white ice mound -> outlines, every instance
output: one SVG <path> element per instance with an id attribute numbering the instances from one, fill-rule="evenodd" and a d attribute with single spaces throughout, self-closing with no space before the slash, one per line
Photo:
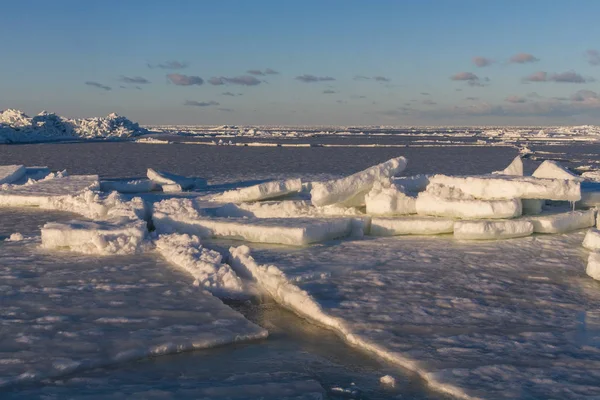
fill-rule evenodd
<path id="1" fill-rule="evenodd" d="M 405 217 L 375 217 L 371 219 L 370 235 L 375 236 L 417 235 L 434 235 L 454 232 L 454 220 L 447 218 L 442 218 L 418 216 L 407 216 Z"/>
<path id="2" fill-rule="evenodd" d="M 546 160 L 536 169 L 532 175 L 534 177 L 540 178 L 557 179 L 562 179 L 579 181 L 583 180 L 581 177 L 574 174 L 558 163 L 558 162 L 550 160 Z"/>
<path id="3" fill-rule="evenodd" d="M 105 192 L 116 191 L 120 193 L 144 193 L 152 191 L 156 189 L 156 184 L 152 180 L 146 179 L 140 179 L 138 180 L 110 180 L 100 181 L 100 189 Z"/>
<path id="4" fill-rule="evenodd" d="M 273 181 L 225 192 L 219 195 L 213 197 L 213 201 L 235 203 L 252 202 L 276 198 L 300 192 L 302 189 L 302 183 L 300 179 L 291 179 L 287 180 Z"/>
<path id="5" fill-rule="evenodd" d="M 9 184 L 14 182 L 22 178 L 26 175 L 26 168 L 21 165 L 0 165 L 0 185 L 5 184 Z"/>
<path id="6" fill-rule="evenodd" d="M 385 185 L 377 181 L 369 193 L 365 196 L 366 212 L 370 215 L 407 215 L 416 213 L 416 198 L 406 194 L 403 187 L 393 183 L 386 187 Z"/>
<path id="7" fill-rule="evenodd" d="M 587 232 L 582 245 L 587 249 L 589 250 L 593 250 L 595 251 L 600 250 L 600 230 L 596 229 L 597 228 L 592 228 Z"/>
<path id="8" fill-rule="evenodd" d="M 162 171 L 157 171 L 151 168 L 148 168 L 147 173 L 147 177 L 152 181 L 158 185 L 160 185 L 165 192 L 177 192 L 183 190 L 187 190 L 195 188 L 201 188 L 206 186 L 207 182 L 203 178 L 186 177 Z"/>
<path id="9" fill-rule="evenodd" d="M 477 240 L 490 240 L 514 238 L 528 236 L 533 233 L 533 224 L 527 220 L 481 220 L 477 221 L 457 221 L 454 226 L 454 236 L 456 239 Z"/>
<path id="10" fill-rule="evenodd" d="M 348 206 L 361 206 L 365 204 L 365 196 L 377 181 L 387 180 L 403 171 L 406 167 L 407 161 L 405 157 L 397 157 L 362 171 L 341 179 L 324 182 L 315 182 L 312 184 L 311 197 L 312 203 L 316 206 L 322 206 L 330 204 L 342 204 Z"/>
<path id="11" fill-rule="evenodd" d="M 535 233 L 564 233 L 580 229 L 591 227 L 595 225 L 595 210 L 578 210 L 560 213 L 550 213 L 533 216 L 527 218 L 533 225 Z"/>
<path id="12" fill-rule="evenodd" d="M 534 199 L 562 200 L 575 201 L 581 199 L 581 193 L 580 182 L 573 180 L 537 178 L 533 177 L 503 176 L 495 175 L 457 177 L 444 175 L 435 175 L 430 178 L 430 184 L 438 184 L 459 189 L 465 194 L 480 199 L 489 200 Z"/>
<path id="13" fill-rule="evenodd" d="M 0 143 L 38 142 L 74 138 L 82 139 L 93 138 L 127 138 L 147 133 L 147 130 L 126 118 L 113 113 L 104 118 L 70 119 L 58 116 L 44 111 L 32 118 L 17 110 L 8 109 L 0 113 Z"/>
<path id="14" fill-rule="evenodd" d="M 591 277 L 596 280 L 600 280 L 600 253 L 593 251 L 595 252 L 591 252 L 588 258 L 588 262 L 586 270 L 587 275 Z"/>
<path id="15" fill-rule="evenodd" d="M 117 255 L 138 254 L 142 252 L 147 245 L 146 239 L 147 231 L 145 222 L 130 220 L 125 218 L 119 221 L 108 222 L 104 221 L 93 222 L 79 221 L 71 221 L 67 223 L 47 223 L 41 228 L 42 247 L 49 249 L 68 248 L 74 252 L 99 255 Z"/>
<path id="16" fill-rule="evenodd" d="M 518 155 L 504 170 L 500 171 L 496 171 L 492 173 L 494 174 L 514 176 L 524 176 L 524 172 L 523 163 L 520 155 Z"/>
<path id="17" fill-rule="evenodd" d="M 583 172 L 581 175 L 581 177 L 587 180 L 595 182 L 600 182 L 600 171 L 596 170 L 595 171 L 591 171 Z"/>
<path id="18" fill-rule="evenodd" d="M 229 296 L 239 294 L 244 291 L 242 282 L 239 278 L 232 270 L 229 265 L 222 263 L 222 257 L 220 253 L 203 247 L 198 237 L 194 235 L 180 234 L 175 233 L 171 234 L 161 235 L 155 242 L 156 248 L 163 257 L 172 264 L 189 273 L 195 279 L 194 284 L 208 290 L 213 294 Z"/>
<path id="19" fill-rule="evenodd" d="M 519 217 L 522 213 L 522 207 L 520 199 L 492 200 L 485 200 L 477 199 L 469 195 L 462 193 L 460 189 L 437 184 L 430 184 L 426 191 L 419 193 L 416 202 L 416 210 L 419 215 L 425 215 L 445 217 L 465 219 L 498 219 Z"/>

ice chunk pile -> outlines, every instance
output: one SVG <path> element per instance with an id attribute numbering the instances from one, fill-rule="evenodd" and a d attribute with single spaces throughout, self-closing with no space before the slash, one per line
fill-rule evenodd
<path id="1" fill-rule="evenodd" d="M 398 157 L 369 168 L 365 170 L 341 179 L 324 182 L 316 182 L 312 183 L 311 196 L 312 201 L 315 206 L 322 206 L 330 204 L 340 204 L 348 206 L 361 206 L 365 205 L 365 197 L 377 181 L 388 179 L 400 173 L 406 168 L 407 160 L 403 157 Z"/>
<path id="2" fill-rule="evenodd" d="M 300 192 L 302 189 L 302 183 L 300 179 L 290 179 L 292 180 L 273 181 L 260 184 L 235 190 L 228 191 L 213 197 L 213 201 L 237 203 L 250 202 L 272 199 Z"/>
<path id="3" fill-rule="evenodd" d="M 149 179 L 136 179 L 134 180 L 108 180 L 100 181 L 100 186 L 101 190 L 105 192 L 116 191 L 120 193 L 143 193 L 153 191 L 157 186 L 155 182 Z"/>
<path id="4" fill-rule="evenodd" d="M 387 182 L 376 182 L 372 188 L 365 197 L 366 209 L 367 214 L 372 215 L 407 215 L 416 213 L 416 197 L 406 194 L 405 188 L 397 183 Z"/>
<path id="5" fill-rule="evenodd" d="M 32 118 L 18 110 L 10 109 L 0 112 L 0 143 L 40 142 L 65 139 L 112 138 L 127 138 L 147 133 L 147 130 L 126 118 L 113 113 L 104 118 L 70 119 L 50 113 L 44 111 Z"/>
<path id="6" fill-rule="evenodd" d="M 162 171 L 157 171 L 151 168 L 148 168 L 147 173 L 148 178 L 157 185 L 161 187 L 164 192 L 178 192 L 195 188 L 201 188 L 206 186 L 206 180 L 199 178 L 185 177 Z"/>

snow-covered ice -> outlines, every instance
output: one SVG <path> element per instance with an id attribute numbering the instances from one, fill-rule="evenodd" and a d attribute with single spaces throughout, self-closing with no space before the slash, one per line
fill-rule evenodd
<path id="1" fill-rule="evenodd" d="M 534 199 L 579 201 L 581 197 L 580 185 L 578 181 L 573 180 L 510 176 L 491 175 L 487 176 L 470 176 L 466 177 L 439 175 L 435 175 L 429 178 L 431 184 L 438 184 L 459 189 L 465 194 L 480 199 L 490 200 L 515 199 Z"/>
<path id="2" fill-rule="evenodd" d="M 466 221 L 457 221 L 454 226 L 454 236 L 456 239 L 477 240 L 494 240 L 523 237 L 531 235 L 534 230 L 533 224 L 529 220 L 524 219 L 520 220 L 488 220 Z"/>
<path id="3" fill-rule="evenodd" d="M 197 188 L 201 188 L 205 187 L 207 183 L 205 179 L 192 177 L 185 177 L 163 171 L 157 171 L 151 168 L 148 168 L 147 173 L 147 177 L 153 182 L 158 185 L 160 185 L 165 192 L 175 192 Z"/>
<path id="4" fill-rule="evenodd" d="M 104 180 L 100 181 L 100 189 L 105 192 L 116 191 L 120 193 L 143 193 L 152 191 L 156 189 L 156 185 L 155 182 L 149 179 L 135 179 L 133 180 Z"/>
<path id="5" fill-rule="evenodd" d="M 597 228 L 593 228 L 588 230 L 585 236 L 582 244 L 586 249 L 596 251 L 600 251 L 600 230 L 596 229 Z"/>
<path id="6" fill-rule="evenodd" d="M 110 222 L 102 221 L 95 222 L 81 221 L 71 221 L 64 223 L 47 223 L 41 229 L 42 246 L 47 249 L 55 249 L 68 248 L 72 251 L 86 254 L 109 255 L 138 254 L 148 247 L 146 221 L 134 221 L 124 218 L 124 219 Z"/>
<path id="7" fill-rule="evenodd" d="M 360 216 L 365 214 L 353 207 L 345 207 L 334 205 L 319 207 L 314 207 L 310 201 L 302 200 L 284 200 L 282 201 L 263 201 L 251 203 L 238 203 L 240 204 L 229 203 L 216 207 L 209 207 L 202 210 L 207 214 L 218 217 L 233 217 L 237 218 L 244 217 L 269 218 L 294 218 L 315 217 L 338 216 Z"/>
<path id="8" fill-rule="evenodd" d="M 524 168 L 522 159 L 520 155 L 518 155 L 504 170 L 500 171 L 496 171 L 492 173 L 494 174 L 514 176 L 524 176 Z"/>
<path id="9" fill-rule="evenodd" d="M 166 260 L 190 274 L 194 279 L 194 284 L 204 288 L 215 294 L 230 296 L 239 296 L 244 290 L 242 282 L 238 276 L 234 273 L 228 265 L 223 263 L 221 254 L 215 251 L 203 247 L 198 237 L 193 235 L 181 234 L 173 233 L 160 235 L 155 244 L 158 251 Z"/>
<path id="10" fill-rule="evenodd" d="M 522 207 L 522 213 L 525 215 L 536 215 L 541 213 L 543 209 L 544 203 L 545 205 L 545 200 L 535 199 L 521 199 Z"/>
<path id="11" fill-rule="evenodd" d="M 587 275 L 596 280 L 600 280 L 600 252 L 594 251 L 589 254 L 586 270 Z"/>
<path id="12" fill-rule="evenodd" d="M 416 197 L 406 194 L 404 188 L 393 182 L 389 186 L 385 185 L 380 182 L 376 182 L 372 189 L 365 195 L 366 211 L 368 215 L 407 215 L 416 213 Z"/>
<path id="13" fill-rule="evenodd" d="M 365 196 L 372 188 L 375 182 L 388 179 L 400 173 L 406 168 L 407 160 L 403 157 L 397 157 L 354 174 L 340 179 L 323 182 L 312 182 L 311 199 L 315 206 L 322 206 L 330 204 L 342 204 L 348 206 L 361 206 L 365 204 Z"/>
<path id="14" fill-rule="evenodd" d="M 289 180 L 285 180 L 268 182 L 248 187 L 228 191 L 213 197 L 213 200 L 219 202 L 227 202 L 236 203 L 251 202 L 272 199 L 300 192 L 302 189 L 302 183 L 300 179 L 293 179 Z"/>
<path id="15" fill-rule="evenodd" d="M 405 217 L 372 217 L 370 227 L 370 235 L 375 236 L 417 235 L 433 235 L 451 233 L 454 231 L 454 220 L 449 218 L 444 218 L 421 216 L 407 216 Z"/>
<path id="16" fill-rule="evenodd" d="M 533 172 L 532 176 L 538 178 L 561 179 L 572 180 L 579 181 L 583 179 L 581 177 L 574 174 L 558 163 L 558 162 L 550 160 L 546 160 Z"/>
<path id="17" fill-rule="evenodd" d="M 26 175 L 26 168 L 22 165 L 0 165 L 0 184 L 9 184 L 14 182 L 22 178 Z"/>
<path id="18" fill-rule="evenodd" d="M 549 212 L 534 216 L 530 216 L 525 219 L 529 220 L 533 225 L 534 231 L 536 233 L 563 233 L 590 227 L 595 225 L 596 221 L 595 217 L 596 211 L 592 209 L 588 210 L 580 210 L 565 212 Z"/>
<path id="19" fill-rule="evenodd" d="M 386 385 L 384 386 L 394 387 L 396 386 L 396 382 L 395 378 L 389 375 L 384 375 L 386 376 L 382 376 L 380 379 L 381 384 Z"/>
<path id="20" fill-rule="evenodd" d="M 24 240 L 24 236 L 20 233 L 18 232 L 14 232 L 16 233 L 12 233 L 7 239 L 4 240 L 12 242 L 16 242 Z"/>

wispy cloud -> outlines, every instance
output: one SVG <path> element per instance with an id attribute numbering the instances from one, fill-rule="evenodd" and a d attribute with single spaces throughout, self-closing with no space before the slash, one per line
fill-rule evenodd
<path id="1" fill-rule="evenodd" d="M 421 92 L 420 94 L 424 96 L 428 96 L 431 94 L 427 92 Z"/>
<path id="2" fill-rule="evenodd" d="M 326 94 L 335 94 L 336 92 L 336 91 L 329 89 L 325 90 L 321 93 Z"/>
<path id="3" fill-rule="evenodd" d="M 227 112 L 233 112 L 234 110 L 235 109 L 227 108 L 217 108 L 218 111 Z"/>
<path id="4" fill-rule="evenodd" d="M 380 82 L 390 82 L 391 80 L 391 79 L 386 77 L 380 76 L 376 76 L 372 78 L 375 79 L 373 80 Z"/>
<path id="5" fill-rule="evenodd" d="M 112 88 L 106 85 L 104 85 L 100 83 L 92 81 L 86 81 L 85 84 L 86 85 L 98 88 L 103 90 L 108 91 L 112 90 Z"/>
<path id="6" fill-rule="evenodd" d="M 596 92 L 589 90 L 580 90 L 574 94 L 570 97 L 571 100 L 575 102 L 583 102 L 596 101 L 596 103 L 599 99 L 598 95 Z"/>
<path id="7" fill-rule="evenodd" d="M 518 53 L 514 55 L 509 59 L 510 64 L 511 63 L 516 63 L 520 64 L 536 62 L 540 60 L 531 54 L 527 53 Z"/>
<path id="8" fill-rule="evenodd" d="M 479 97 L 466 97 L 465 100 L 472 101 L 478 101 L 479 99 Z"/>
<path id="9" fill-rule="evenodd" d="M 428 99 L 421 102 L 425 105 L 427 105 L 432 106 L 437 104 L 436 102 L 429 99 Z"/>
<path id="10" fill-rule="evenodd" d="M 477 56 L 472 58 L 472 60 L 475 65 L 479 67 L 485 67 L 490 65 L 493 64 L 494 61 L 491 59 L 479 56 Z"/>
<path id="11" fill-rule="evenodd" d="M 163 63 L 155 64 L 147 64 L 148 67 L 152 69 L 156 68 L 163 69 L 168 69 L 173 70 L 184 69 L 188 67 L 190 63 L 183 61 L 177 61 L 173 60 L 171 61 L 167 61 Z"/>
<path id="12" fill-rule="evenodd" d="M 253 76 L 247 75 L 232 77 L 212 77 L 207 81 L 212 85 L 219 85 L 230 84 L 248 86 L 253 86 L 261 84 L 262 81 L 258 79 Z"/>
<path id="13" fill-rule="evenodd" d="M 212 106 L 217 106 L 221 104 L 215 101 L 206 101 L 202 102 L 190 100 L 186 100 L 184 103 L 185 106 L 205 107 Z"/>
<path id="14" fill-rule="evenodd" d="M 523 103 L 527 102 L 527 99 L 523 97 L 519 96 L 510 96 L 506 98 L 505 101 L 511 103 Z"/>
<path id="15" fill-rule="evenodd" d="M 229 96 L 233 97 L 236 96 L 240 96 L 243 94 L 241 93 L 236 93 L 238 94 L 231 92 L 222 92 L 224 93 L 220 93 L 224 96 Z"/>
<path id="16" fill-rule="evenodd" d="M 297 76 L 295 79 L 300 81 L 304 83 L 308 83 L 326 81 L 333 81 L 336 79 L 335 78 L 327 76 L 323 77 L 316 76 L 308 74 L 303 74 L 305 75 Z"/>
<path id="17" fill-rule="evenodd" d="M 254 69 L 246 71 L 248 74 L 260 76 L 271 75 L 276 75 L 280 73 L 270 68 L 268 68 L 263 71 L 262 70 Z"/>
<path id="18" fill-rule="evenodd" d="M 600 65 L 600 51 L 593 49 L 591 49 L 586 51 L 585 55 L 587 60 L 590 65 Z"/>
<path id="19" fill-rule="evenodd" d="M 580 74 L 574 71 L 570 71 L 559 73 L 549 74 L 543 71 L 539 71 L 524 78 L 523 81 L 528 82 L 547 82 L 570 83 L 580 83 L 593 82 L 595 78 L 588 77 L 584 77 Z"/>
<path id="20" fill-rule="evenodd" d="M 373 76 L 373 77 L 361 75 L 357 75 L 353 77 L 353 80 L 358 81 L 375 80 L 373 81 L 379 82 L 386 83 L 391 81 L 391 78 L 386 77 L 382 76 Z"/>
<path id="21" fill-rule="evenodd" d="M 450 77 L 451 80 L 458 81 L 463 81 L 467 83 L 468 85 L 473 86 L 486 86 L 481 81 L 479 77 L 475 74 L 470 72 L 459 72 Z M 489 79 L 490 78 L 484 78 L 483 81 L 488 83 Z"/>
<path id="22" fill-rule="evenodd" d="M 192 76 L 184 75 L 176 73 L 172 73 L 167 75 L 168 80 L 175 85 L 182 86 L 203 85 L 204 81 L 201 77 L 197 76 Z"/>
<path id="23" fill-rule="evenodd" d="M 148 84 L 151 82 L 145 78 L 139 76 L 131 77 L 125 76 L 121 76 L 119 80 L 122 82 L 130 84 Z"/>

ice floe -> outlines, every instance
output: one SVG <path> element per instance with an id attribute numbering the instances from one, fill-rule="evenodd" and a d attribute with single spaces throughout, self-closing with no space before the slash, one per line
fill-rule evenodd
<path id="1" fill-rule="evenodd" d="M 596 221 L 596 211 L 592 209 L 590 210 L 580 210 L 565 212 L 549 212 L 534 216 L 530 216 L 525 219 L 529 220 L 533 225 L 534 233 L 564 233 L 576 230 L 590 227 L 595 225 Z"/>
<path id="2" fill-rule="evenodd" d="M 157 186 L 155 182 L 149 179 L 135 179 L 133 180 L 104 180 L 100 181 L 100 189 L 105 192 L 116 191 L 120 193 L 142 193 L 149 192 L 155 190 Z"/>
<path id="3" fill-rule="evenodd" d="M 524 168 L 522 159 L 520 155 L 518 155 L 504 170 L 500 171 L 496 171 L 492 173 L 494 174 L 514 176 L 524 176 Z"/>
<path id="4" fill-rule="evenodd" d="M 150 180 L 161 187 L 164 192 L 178 192 L 195 188 L 202 188 L 206 186 L 206 180 L 201 178 L 185 177 L 163 171 L 158 171 L 148 167 L 147 175 Z"/>
<path id="5" fill-rule="evenodd" d="M 375 236 L 417 235 L 434 235 L 450 233 L 454 232 L 454 225 L 455 221 L 453 219 L 422 216 L 406 216 L 404 217 L 372 217 L 370 225 L 370 235 Z"/>
<path id="6" fill-rule="evenodd" d="M 273 199 L 300 192 L 302 189 L 302 183 L 300 179 L 292 179 L 290 180 L 274 181 L 243 188 L 228 191 L 213 197 L 213 201 L 224 202 L 239 203 Z"/>
<path id="7" fill-rule="evenodd" d="M 9 184 L 22 178 L 26 175 L 26 168 L 21 165 L 5 165 L 0 167 L 0 185 L 5 184 Z"/>
<path id="8" fill-rule="evenodd" d="M 479 240 L 493 240 L 515 238 L 527 236 L 531 235 L 534 230 L 534 225 L 529 220 L 478 220 L 476 221 L 457 221 L 454 226 L 454 236 L 456 239 Z"/>
<path id="9" fill-rule="evenodd" d="M 546 160 L 533 172 L 532 176 L 538 178 L 561 179 L 580 181 L 583 180 L 581 177 L 574 174 L 558 163 L 558 162 L 550 160 Z"/>
<path id="10" fill-rule="evenodd" d="M 367 214 L 372 215 L 401 215 L 416 214 L 416 197 L 405 193 L 405 188 L 395 183 L 389 183 L 390 186 L 377 182 L 365 197 L 366 209 Z"/>

